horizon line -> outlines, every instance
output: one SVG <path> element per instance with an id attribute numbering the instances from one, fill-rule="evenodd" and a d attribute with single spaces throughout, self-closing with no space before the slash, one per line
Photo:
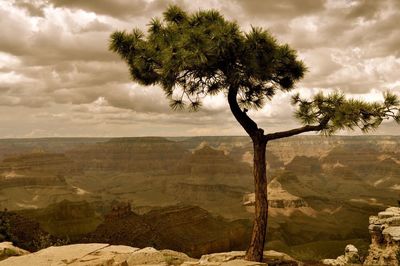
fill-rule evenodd
<path id="1" fill-rule="evenodd" d="M 38 137 L 6 137 L 4 138 L 0 137 L 0 140 L 32 140 L 36 139 L 38 140 L 43 139 L 41 140 L 48 139 L 105 139 L 138 138 L 195 138 L 204 137 L 208 138 L 215 137 L 244 137 L 251 138 L 246 135 L 208 135 L 188 136 L 182 135 L 184 136 L 173 136 L 151 135 L 146 135 L 144 136 L 97 136 L 99 137 L 93 136 L 60 136 Z M 299 135 L 290 137 L 290 138 L 303 137 L 325 137 L 329 138 L 334 137 L 400 137 L 400 135 L 386 134 L 369 134 L 347 135 L 333 135 L 329 136 L 317 134 L 313 135 Z"/>

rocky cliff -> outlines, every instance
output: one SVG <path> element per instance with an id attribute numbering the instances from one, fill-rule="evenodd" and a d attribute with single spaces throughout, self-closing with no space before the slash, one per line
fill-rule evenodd
<path id="1" fill-rule="evenodd" d="M 74 201 L 64 200 L 57 203 L 51 204 L 45 208 L 41 209 L 34 209 L 22 211 L 18 211 L 19 214 L 39 222 L 41 226 L 44 230 L 52 235 L 63 238 L 67 238 L 74 239 L 74 238 L 92 231 L 101 223 L 103 219 L 100 213 L 96 211 L 94 204 L 86 201 Z"/>
<path id="2" fill-rule="evenodd" d="M 386 265 L 395 266 L 399 265 L 400 259 L 400 208 L 396 207 L 389 207 L 385 211 L 379 212 L 377 216 L 371 216 L 369 220 L 369 230 L 371 237 L 371 243 L 368 256 L 363 265 Z"/>
<path id="3" fill-rule="evenodd" d="M 63 154 L 51 153 L 40 153 L 32 153 L 5 158 L 0 164 L 0 187 L 3 189 L 8 187 L 31 186 L 62 186 L 66 185 L 64 176 L 70 174 L 74 174 L 80 171 L 73 162 Z"/>
<path id="4" fill-rule="evenodd" d="M 20 157 L 33 153 L 43 155 L 35 158 L 38 165 L 24 172 L 20 169 L 0 171 L 0 175 L 11 179 L 16 186 L 10 187 L 0 186 L 0 209 L 19 210 L 27 208 L 41 209 L 64 200 L 95 202 L 129 201 L 135 211 L 139 209 L 148 211 L 155 208 L 183 203 L 198 206 L 214 214 L 230 219 L 250 219 L 254 216 L 242 204 L 243 195 L 254 190 L 251 172 L 252 154 L 251 139 L 244 137 L 203 137 L 198 138 L 135 138 L 111 139 L 60 139 L 0 140 L 0 159 L 19 157 L 19 161 L 11 164 L 22 166 L 31 163 L 34 158 Z M 396 204 L 400 187 L 400 138 L 383 136 L 363 137 L 337 137 L 301 136 L 268 144 L 268 177 L 276 177 L 283 189 L 298 199 L 278 199 L 271 202 L 269 226 L 271 230 L 269 237 L 270 248 L 282 250 L 294 256 L 305 251 L 302 245 L 312 245 L 308 258 L 323 252 L 323 256 L 334 258 L 343 253 L 343 247 L 352 239 L 361 239 L 363 246 L 355 242 L 363 253 L 370 239 L 367 229 L 368 218 L 386 206 Z M 56 169 L 60 169 L 67 185 L 29 186 L 15 182 L 22 175 L 26 178 L 41 174 L 37 177 L 56 177 Z M 66 160 L 61 156 L 53 156 L 53 160 L 48 155 L 64 153 L 70 162 L 63 168 L 61 163 L 56 163 L 58 159 Z M 68 170 L 77 164 L 81 169 L 81 173 L 69 174 Z M 88 224 L 83 217 L 73 221 L 72 226 L 80 220 Z M 306 207 L 316 212 L 301 213 Z M 207 142 L 212 149 L 207 149 L 203 142 Z M 103 214 L 108 210 L 95 210 Z M 342 226 L 345 220 L 347 227 Z"/>
<path id="5" fill-rule="evenodd" d="M 106 242 L 112 244 L 118 244 L 129 245 L 142 248 L 148 246 L 178 250 L 186 253 L 194 257 L 199 257 L 204 254 L 231 250 L 244 249 L 250 235 L 248 223 L 242 224 L 240 221 L 232 222 L 227 221 L 219 217 L 215 217 L 205 210 L 195 206 L 170 206 L 172 207 L 159 208 L 142 215 L 138 215 L 132 212 L 125 212 L 124 215 L 107 215 L 105 221 L 99 225 L 95 231 L 87 235 L 84 239 L 85 242 Z"/>
<path id="6" fill-rule="evenodd" d="M 299 209 L 305 207 L 305 208 L 309 207 L 306 201 L 301 198 L 291 194 L 282 188 L 282 185 L 274 178 L 268 185 L 268 206 L 271 208 L 270 211 L 275 211 L 272 209 L 287 209 L 285 210 L 294 209 Z M 243 204 L 247 207 L 250 212 L 253 212 L 253 208 L 255 201 L 255 196 L 253 192 L 244 196 L 244 202 Z"/>
<path id="7" fill-rule="evenodd" d="M 144 137 L 142 138 L 120 138 L 112 139 L 106 142 L 101 142 L 94 144 L 89 144 L 74 148 L 66 153 L 70 158 L 74 158 L 83 169 L 88 170 L 116 171 L 121 172 L 171 171 L 176 168 L 177 163 L 189 153 L 175 142 L 159 137 Z"/>
<path id="8" fill-rule="evenodd" d="M 350 244 L 346 246 L 344 255 L 339 256 L 335 259 L 324 259 L 320 262 L 325 265 L 337 266 L 356 265 L 361 265 L 361 262 L 360 257 L 358 253 L 358 250 L 354 245 Z"/>
<path id="9" fill-rule="evenodd" d="M 203 178 L 203 181 L 209 181 L 208 184 L 213 183 L 227 183 L 231 182 L 237 184 L 244 184 L 248 185 L 252 182 L 251 167 L 247 164 L 225 154 L 223 150 L 215 149 L 207 145 L 203 145 L 202 147 L 196 150 L 178 164 L 178 171 L 183 174 L 188 175 L 196 179 Z"/>

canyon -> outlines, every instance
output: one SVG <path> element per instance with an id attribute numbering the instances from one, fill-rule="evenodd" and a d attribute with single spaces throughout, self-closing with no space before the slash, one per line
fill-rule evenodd
<path id="1" fill-rule="evenodd" d="M 51 241 L 68 241 L 74 243 L 99 241 L 107 239 L 113 243 L 139 247 L 152 246 L 186 252 L 191 256 L 198 257 L 207 253 L 228 251 L 235 247 L 242 250 L 247 246 L 253 212 L 252 147 L 248 137 L 226 137 L 194 137 L 168 138 L 156 137 L 134 138 L 100 138 L 18 139 L 0 140 L 0 208 L 18 216 L 25 226 L 36 224 Z M 269 183 L 269 234 L 266 248 L 282 251 L 298 259 L 318 259 L 340 256 L 346 243 L 353 242 L 362 255 L 367 253 L 370 238 L 368 230 L 368 217 L 397 203 L 400 184 L 400 138 L 392 136 L 338 136 L 334 137 L 300 136 L 268 144 L 267 160 Z M 113 209 L 119 204 L 129 204 L 131 210 L 112 215 Z M 107 228 L 119 229 L 120 238 L 112 239 Z M 173 237 L 177 242 L 165 241 Z M 129 243 L 123 241 L 128 234 Z"/>
<path id="2" fill-rule="evenodd" d="M 36 265 L 40 266 L 63 265 L 89 266 L 102 265 L 128 266 L 132 265 L 176 265 L 187 266 L 191 265 L 226 266 L 249 266 L 264 265 L 287 266 L 317 265 L 318 262 L 301 262 L 284 253 L 268 250 L 264 251 L 263 262 L 248 261 L 244 259 L 245 251 L 234 251 L 208 254 L 204 254 L 197 259 L 191 257 L 184 253 L 166 249 L 156 250 L 154 246 L 141 248 L 124 245 L 117 245 L 98 243 L 94 242 L 85 244 L 51 246 L 32 253 L 17 247 L 10 242 L 0 242 L 0 265 Z M 371 237 L 371 243 L 366 257 L 361 257 L 357 248 L 351 244 L 346 245 L 343 255 L 339 256 L 335 259 L 324 259 L 320 261 L 323 265 L 339 266 L 354 265 L 377 266 L 382 265 L 399 266 L 400 242 L 400 207 L 390 207 L 376 215 L 369 217 L 369 230 Z M 181 221 L 173 217 L 179 210 L 170 208 L 162 212 L 164 217 L 170 217 L 162 220 L 157 234 L 165 232 L 166 226 L 170 228 L 169 220 L 181 227 L 191 223 L 187 221 Z M 112 212 L 107 217 L 107 221 L 116 218 L 128 218 L 134 216 L 134 220 L 139 217 L 132 212 L 129 204 L 119 204 L 112 208 Z M 110 233 L 118 235 L 121 224 L 102 226 Z M 140 227 L 136 232 L 144 239 L 149 239 L 150 231 Z M 151 213 L 148 221 L 154 221 L 154 215 L 159 216 L 159 212 Z M 204 214 L 203 217 L 196 217 L 196 221 L 203 222 Z M 183 208 L 191 213 L 195 208 Z M 123 237 L 122 242 L 127 240 Z"/>

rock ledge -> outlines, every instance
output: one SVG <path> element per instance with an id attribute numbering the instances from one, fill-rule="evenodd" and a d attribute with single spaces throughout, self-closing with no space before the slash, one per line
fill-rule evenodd
<path id="1" fill-rule="evenodd" d="M 185 254 L 170 250 L 157 250 L 151 247 L 141 249 L 128 246 L 94 243 L 92 244 L 78 244 L 46 248 L 37 252 L 28 254 L 24 253 L 17 257 L 10 257 L 0 262 L 0 266 L 6 266 L 10 265 L 17 266 L 56 266 L 68 265 L 75 266 L 128 266 L 141 265 L 164 266 L 172 265 L 191 266 L 197 265 L 212 266 L 257 266 L 262 265 L 297 266 L 302 265 L 286 254 L 274 251 L 265 251 L 264 257 L 265 263 L 252 262 L 244 260 L 245 251 L 236 251 L 204 255 L 199 260 L 191 258 Z"/>
<path id="2" fill-rule="evenodd" d="M 377 216 L 370 216 L 369 221 L 369 230 L 371 237 L 371 244 L 369 249 L 369 253 L 363 265 L 391 265 L 395 266 L 399 265 L 400 251 L 400 207 L 388 207 L 385 211 L 379 212 Z"/>

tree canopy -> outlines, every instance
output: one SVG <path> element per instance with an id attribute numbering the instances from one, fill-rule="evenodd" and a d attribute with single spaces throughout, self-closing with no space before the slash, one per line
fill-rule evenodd
<path id="1" fill-rule="evenodd" d="M 236 90 L 235 97 L 239 107 L 245 110 L 262 108 L 268 100 L 272 98 L 278 90 L 289 91 L 294 88 L 295 82 L 303 78 L 306 68 L 303 62 L 297 59 L 297 53 L 286 44 L 281 44 L 265 29 L 254 27 L 248 32 L 242 32 L 236 22 L 227 21 L 217 10 L 207 10 L 189 14 L 176 6 L 170 6 L 163 14 L 163 19 L 155 18 L 149 23 L 147 33 L 135 28 L 131 33 L 124 31 L 116 31 L 111 35 L 110 49 L 119 54 L 128 65 L 133 80 L 144 85 L 160 85 L 170 101 L 171 108 L 176 109 L 187 108 L 193 112 L 201 108 L 201 100 L 208 95 L 215 95 L 222 92 L 227 94 L 230 88 Z M 344 95 L 338 92 L 327 95 L 318 94 L 311 100 L 302 99 L 298 94 L 293 97 L 293 103 L 298 106 L 295 116 L 306 126 L 297 131 L 280 134 L 270 134 L 269 138 L 277 138 L 309 131 L 320 131 L 326 134 L 333 134 L 338 130 L 360 128 L 364 131 L 374 129 L 386 118 L 392 117 L 400 123 L 399 102 L 395 94 L 386 93 L 384 103 L 368 103 L 360 100 L 346 99 Z"/>
<path id="2" fill-rule="evenodd" d="M 287 45 L 279 45 L 276 40 L 266 31 L 259 28 L 254 28 L 248 33 L 242 33 L 236 23 L 227 21 L 216 11 L 201 11 L 189 15 L 176 6 L 171 6 L 164 14 L 163 20 L 154 19 L 150 22 L 147 35 L 135 28 L 131 33 L 124 32 L 115 32 L 111 37 L 110 49 L 116 52 L 128 63 L 133 80 L 145 85 L 156 84 L 161 85 L 167 96 L 172 97 L 175 89 L 180 89 L 181 94 L 174 98 L 171 104 L 173 108 L 181 108 L 186 105 L 193 110 L 197 110 L 201 103 L 201 98 L 208 94 L 213 95 L 226 90 L 233 84 L 238 86 L 242 104 L 250 108 L 259 108 L 263 106 L 266 98 L 272 97 L 277 89 L 288 90 L 292 89 L 294 82 L 303 76 L 305 69 L 304 64 L 296 59 L 296 52 Z"/>

